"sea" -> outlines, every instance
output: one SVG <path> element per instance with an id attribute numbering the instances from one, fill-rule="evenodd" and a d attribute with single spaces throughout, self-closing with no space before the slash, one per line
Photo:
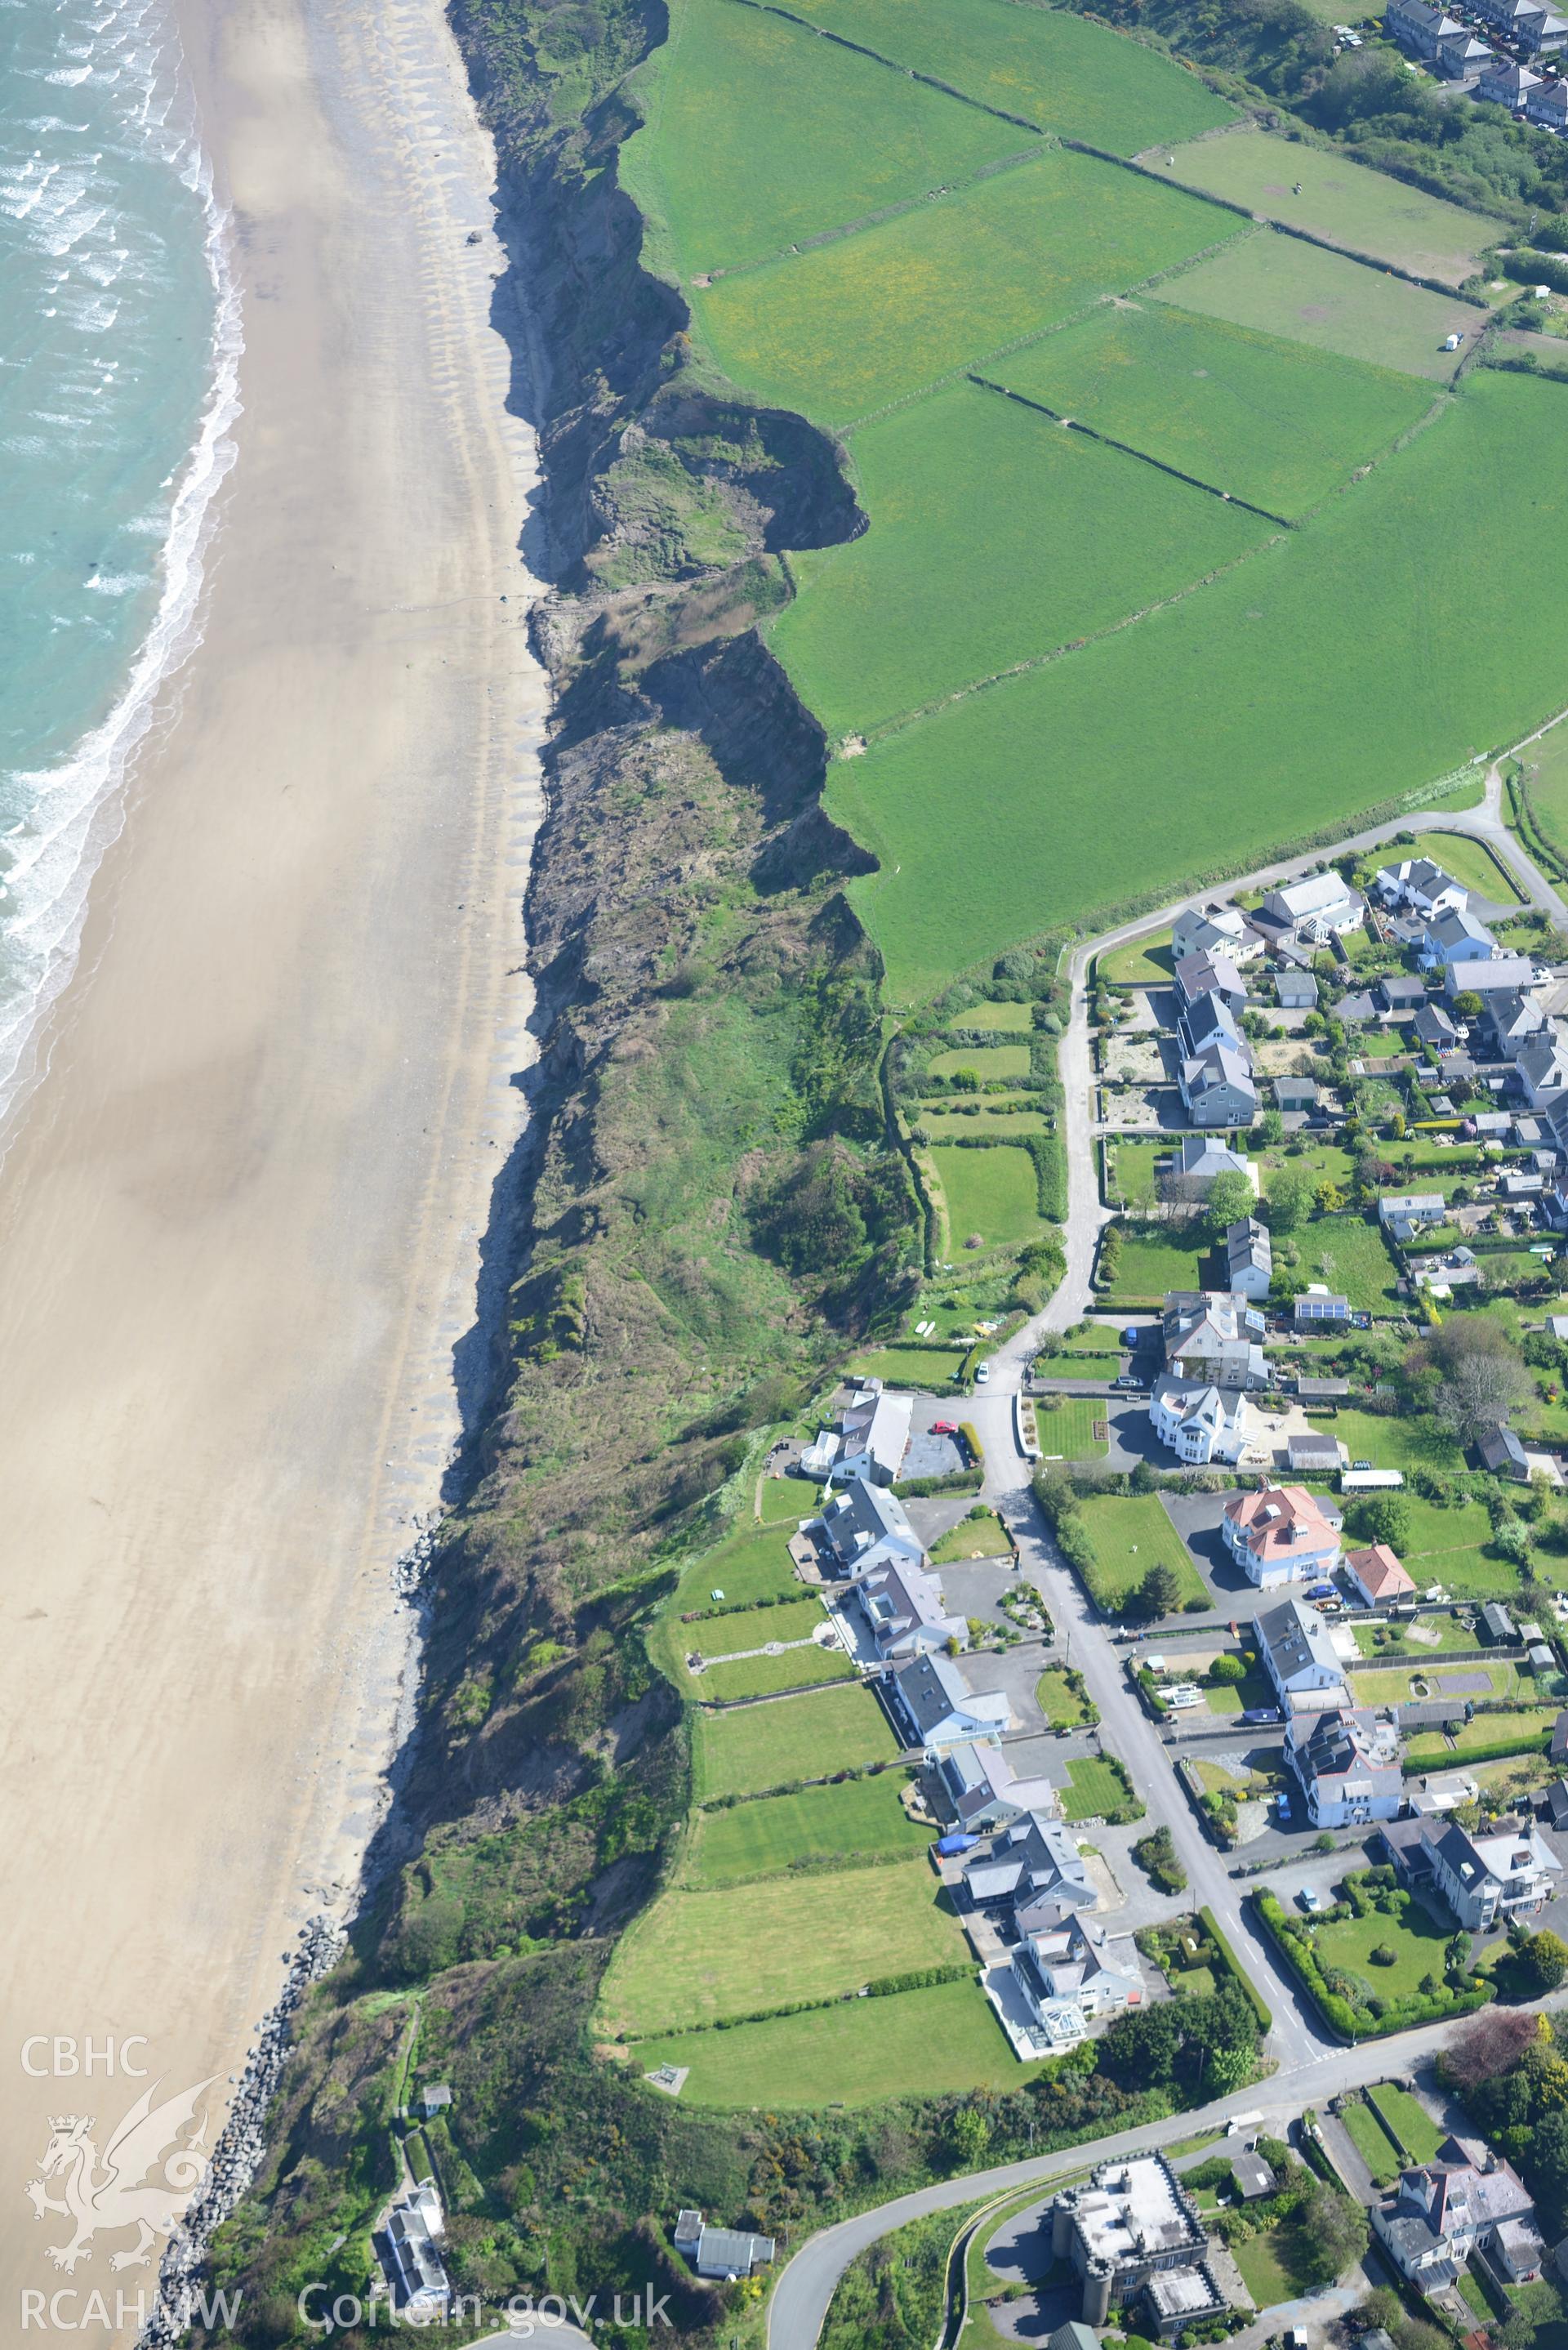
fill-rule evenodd
<path id="1" fill-rule="evenodd" d="M 0 0 L 0 1122 L 40 1069 L 44 1014 L 74 970 L 92 874 L 122 823 L 130 765 L 199 630 L 202 569 L 214 495 L 233 462 L 241 323 L 228 262 L 228 233 L 197 138 L 193 102 L 169 0 Z"/>

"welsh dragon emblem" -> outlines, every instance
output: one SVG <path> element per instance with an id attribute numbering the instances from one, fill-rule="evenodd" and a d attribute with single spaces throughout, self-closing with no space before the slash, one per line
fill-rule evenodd
<path id="1" fill-rule="evenodd" d="M 100 2156 L 92 2134 L 94 2116 L 68 2115 L 51 2118 L 50 2134 L 37 2176 L 26 2189 L 38 2220 L 54 2213 L 71 2221 L 74 2231 L 68 2242 L 47 2247 L 54 2265 L 69 2272 L 91 2254 L 93 2238 L 136 2229 L 136 2243 L 109 2256 L 110 2269 L 120 2270 L 146 2262 L 157 2240 L 169 2238 L 210 2170 L 210 2155 L 203 2145 L 207 2116 L 195 2112 L 212 2079 L 153 2106 L 158 2083 L 146 2089 L 117 2126 Z M 49 2182 L 58 2182 L 61 2193 L 50 2193 Z"/>

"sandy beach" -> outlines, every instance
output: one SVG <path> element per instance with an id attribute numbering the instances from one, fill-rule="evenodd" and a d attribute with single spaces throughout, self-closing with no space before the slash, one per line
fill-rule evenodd
<path id="1" fill-rule="evenodd" d="M 124 827 L 96 881 L 79 969 L 54 1019 L 48 1074 L 21 1115 L 0 1174 L 0 1479 L 7 1499 L 0 1748 L 8 1883 L 0 1941 L 9 2092 L 0 2110 L 0 2334 L 16 2339 L 20 2293 L 78 2290 L 54 2321 L 92 2344 L 133 2339 L 135 2327 L 80 2323 L 88 2293 L 151 2290 L 157 2260 L 112 2274 L 107 2237 L 67 2276 L 48 2261 L 70 2223 L 26 2202 L 56 2114 L 93 2114 L 99 2148 L 145 2082 L 107 2073 L 104 2043 L 144 2040 L 131 2060 L 171 2092 L 213 2077 L 213 2127 L 304 1918 L 343 1898 L 376 1812 L 409 1647 L 389 1573 L 437 1490 L 457 1430 L 451 1350 L 472 1324 L 479 1238 L 523 1110 L 514 1075 L 529 1059 L 520 908 L 536 801 L 544 685 L 524 640 L 529 585 L 515 551 L 534 462 L 527 427 L 504 412 L 509 354 L 493 326 L 492 166 L 437 0 L 219 0 L 187 9 L 184 32 L 219 192 L 233 210 L 245 341 L 236 465 L 216 505 L 203 636 L 134 775 Z"/>

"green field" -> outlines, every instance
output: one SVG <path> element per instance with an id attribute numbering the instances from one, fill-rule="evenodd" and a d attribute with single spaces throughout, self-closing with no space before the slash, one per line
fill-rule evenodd
<path id="1" fill-rule="evenodd" d="M 1441 346 L 1452 331 L 1472 339 L 1484 317 L 1469 305 L 1428 291 L 1314 245 L 1265 229 L 1238 242 L 1161 287 L 1161 299 L 1188 309 L 1444 385 L 1450 381 L 1463 351 L 1445 352 Z"/>
<path id="2" fill-rule="evenodd" d="M 1348 159 L 1342 148 L 1328 151 L 1277 138 L 1262 130 L 1246 130 L 1179 149 L 1174 155 L 1174 178 L 1350 251 L 1386 261 L 1415 276 L 1456 285 L 1472 274 L 1477 256 L 1497 240 L 1501 224 L 1496 220 L 1464 210 Z"/>
<path id="3" fill-rule="evenodd" d="M 828 807 L 882 862 L 849 890 L 886 955 L 895 998 L 921 994 L 981 955 L 1215 863 L 1241 863 L 1311 823 L 1322 826 L 1442 774 L 1542 714 L 1557 694 L 1550 614 L 1568 588 L 1568 559 L 1542 487 L 1515 459 L 1534 428 L 1548 437 L 1565 417 L 1562 386 L 1478 370 L 1439 421 L 1348 495 L 1210 587 L 1074 655 L 964 699 L 829 770 Z M 1444 579 L 1471 582 L 1474 621 L 1438 660 L 1432 632 Z M 1507 584 L 1531 583 L 1511 608 Z M 1114 795 L 1116 824 L 1100 820 Z"/>
<path id="4" fill-rule="evenodd" d="M 1096 1427 L 1106 1424 L 1107 1399 L 1085 1397 L 1036 1398 L 1036 1427 L 1043 1455 L 1074 1461 L 1093 1461 L 1104 1458 L 1108 1449 L 1107 1438 L 1096 1433 Z"/>
<path id="5" fill-rule="evenodd" d="M 1017 1107 L 1003 1097 L 982 1097 L 975 1109 L 961 1113 L 954 1103 L 922 1105 L 918 1121 L 934 1141 L 952 1140 L 992 1131 L 1012 1138 L 1047 1130 L 1044 1114 Z"/>
<path id="6" fill-rule="evenodd" d="M 1435 2158 L 1447 2135 L 1434 2121 L 1427 2110 L 1407 2089 L 1386 2082 L 1369 2088 L 1366 2095 L 1392 2126 L 1397 2137 L 1415 2162 L 1425 2163 Z"/>
<path id="7" fill-rule="evenodd" d="M 1018 1245 L 1038 1237 L 1046 1227 L 1038 1211 L 1038 1187 L 1033 1159 L 1023 1147 L 998 1144 L 980 1150 L 953 1145 L 932 1145 L 928 1153 L 946 1202 L 950 1248 L 958 1249 L 972 1235 L 979 1234 L 986 1246 Z"/>
<path id="8" fill-rule="evenodd" d="M 732 1711 L 699 1714 L 694 1728 L 694 1785 L 698 1802 L 711 1802 L 725 1796 L 745 1796 L 891 1756 L 897 1750 L 894 1737 L 870 1690 L 857 1683 L 855 1687 L 826 1690 Z"/>
<path id="9" fill-rule="evenodd" d="M 934 1832 L 910 1820 L 899 1800 L 902 1774 L 889 1772 L 867 1779 L 805 1789 L 794 1794 L 763 1798 L 701 1814 L 682 1881 L 691 1887 L 713 1887 L 785 1870 L 800 1864 L 847 1856 L 867 1857 L 922 1851 Z"/>
<path id="10" fill-rule="evenodd" d="M 1289 2221 L 1265 2230 L 1235 2243 L 1231 2253 L 1258 2310 L 1264 2311 L 1297 2298 L 1309 2290 L 1315 2278 L 1310 2265 L 1300 2258 L 1302 2247 L 1299 2232 Z"/>
<path id="11" fill-rule="evenodd" d="M 1539 740 L 1526 745 L 1520 756 L 1526 774 L 1532 808 L 1549 846 L 1568 859 L 1568 722 L 1554 727 Z"/>
<path id="12" fill-rule="evenodd" d="M 1199 481 L 1288 519 L 1300 515 L 1427 413 L 1431 395 L 1401 372 L 1356 363 L 1289 340 L 1145 299 L 1106 308 L 997 362 L 991 371 L 1006 386 Z"/>
<path id="13" fill-rule="evenodd" d="M 1376 1413 L 1341 1407 L 1325 1425 L 1345 1444 L 1352 1460 L 1366 1459 L 1376 1467 L 1408 1471 L 1425 1466 L 1443 1473 L 1461 1473 L 1465 1465 L 1463 1451 L 1453 1437 L 1431 1417 Z"/>
<path id="14" fill-rule="evenodd" d="M 830 424 L 846 424 L 1069 316 L 1105 291 L 1130 286 L 1217 243 L 1232 225 L 1212 207 L 1098 160 L 1061 148 L 1002 171 L 970 188 L 844 238 L 692 292 L 695 324 L 725 373 L 755 394 Z"/>
<path id="15" fill-rule="evenodd" d="M 945 1391 L 961 1369 L 966 1358 L 966 1349 L 957 1346 L 944 1348 L 935 1347 L 901 1346 L 872 1350 L 856 1356 L 848 1367 L 862 1377 L 878 1377 L 896 1385 L 933 1388 Z"/>
<path id="16" fill-rule="evenodd" d="M 1007 1001 L 981 1001 L 964 1010 L 954 1022 L 954 1025 L 980 1030 L 1027 1033 L 1032 1030 L 1033 1007 L 1030 1003 Z"/>
<path id="17" fill-rule="evenodd" d="M 1210 1605 L 1208 1592 L 1179 1534 L 1157 1496 L 1089 1498 L 1081 1503 L 1081 1517 L 1095 1549 L 1096 1565 L 1093 1579 L 1093 1596 L 1105 1612 L 1116 1614 L 1157 1562 L 1175 1570 L 1182 1585 L 1179 1607 L 1194 1597 Z"/>
<path id="18" fill-rule="evenodd" d="M 775 623 L 771 641 L 805 702 L 834 735 L 872 730 L 901 713 L 1114 624 L 1251 550 L 1270 532 L 1269 523 L 1061 428 L 1033 407 L 966 384 L 902 409 L 856 432 L 850 445 L 862 504 L 876 516 L 874 528 L 846 544 L 792 558 L 802 593 Z"/>
<path id="19" fill-rule="evenodd" d="M 639 2043 L 638 2060 L 648 2071 L 664 2064 L 691 2068 L 680 2099 L 685 2105 L 748 2108 L 764 2104 L 770 2108 L 866 2104 L 898 2095 L 934 2095 L 987 2085 L 1007 2089 L 1033 2078 L 1040 2067 L 1018 2064 L 978 1983 L 954 1982 L 892 1995 L 872 2002 L 853 2002 L 723 2031 L 699 2032 Z"/>
<path id="20" fill-rule="evenodd" d="M 1037 144 L 1030 132 L 950 99 L 851 50 L 826 43 L 779 14 L 728 0 L 675 0 L 669 42 L 655 51 L 640 84 L 648 121 L 621 149 L 621 175 L 635 202 L 664 220 L 680 276 L 759 262 L 810 237 L 967 179 L 984 165 Z"/>
<path id="21" fill-rule="evenodd" d="M 1173 974 L 1172 933 L 1157 933 L 1111 951 L 1097 961 L 1100 976 L 1113 983 L 1132 986 L 1169 985 Z"/>
<path id="22" fill-rule="evenodd" d="M 786 0 L 793 12 L 913 70 L 926 73 L 985 105 L 1044 129 L 1066 132 L 1094 145 L 1131 157 L 1152 140 L 1190 137 L 1233 119 L 1233 109 L 1195 78 L 1143 47 L 1063 9 L 1009 5 L 1004 0 Z"/>
<path id="23" fill-rule="evenodd" d="M 601 1994 L 601 2022 L 615 2036 L 681 2029 L 789 2000 L 837 1995 L 889 1974 L 961 1960 L 966 1947 L 954 1918 L 938 1903 L 940 1888 L 924 1858 L 905 1863 L 823 1874 L 792 1875 L 721 1889 L 668 1891 L 630 1928 L 617 1947 Z"/>
<path id="24" fill-rule="evenodd" d="M 1026 1044 L 990 1045 L 965 1045 L 950 1048 L 934 1055 L 928 1066 L 931 1076 L 951 1076 L 962 1070 L 972 1070 L 981 1080 L 1027 1078 L 1030 1069 L 1030 1048 Z"/>
<path id="25" fill-rule="evenodd" d="M 762 1480 L 759 1490 L 760 1516 L 768 1525 L 785 1524 L 792 1533 L 799 1521 L 817 1514 L 821 1505 L 820 1489 L 808 1480 L 794 1476 L 767 1476 Z"/>
<path id="26" fill-rule="evenodd" d="M 813 1645 L 791 1647 L 777 1655 L 760 1654 L 710 1665 L 700 1677 L 680 1676 L 683 1691 L 707 1704 L 728 1703 L 851 1679 L 855 1674 L 854 1663 L 841 1648 Z M 765 1639 L 783 1637 L 772 1630 L 763 1636 Z"/>
<path id="27" fill-rule="evenodd" d="M 796 1478 L 787 1481 L 792 1498 L 791 1523 L 787 1527 L 747 1527 L 686 1568 L 670 1603 L 670 1613 L 718 1605 L 711 1595 L 722 1591 L 723 1605 L 739 1610 L 756 1599 L 803 1590 L 787 1552 L 794 1519 L 812 1513 L 819 1500 L 816 1489 Z M 753 1645 L 750 1636 L 718 1642 L 716 1618 L 702 1627 L 682 1627 L 680 1637 L 696 1646 L 713 1642 L 725 1648 Z M 736 1620 L 742 1629 L 764 1619 L 760 1613 Z"/>

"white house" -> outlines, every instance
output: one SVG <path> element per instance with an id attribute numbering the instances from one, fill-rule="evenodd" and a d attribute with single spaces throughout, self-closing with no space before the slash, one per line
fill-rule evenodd
<path id="1" fill-rule="evenodd" d="M 1085 2024 L 1144 2003 L 1145 1986 L 1132 1935 L 1111 1936 L 1092 1918 L 1069 1910 L 1054 1925 L 1044 1925 L 1019 1943 L 1012 1955 L 1013 1974 L 1026 2004 L 1038 2021 L 1045 2022 L 1049 2011 L 1065 2002 L 1076 2008 Z"/>
<path id="2" fill-rule="evenodd" d="M 1429 1194 L 1386 1195 L 1380 1198 L 1378 1205 L 1379 1221 L 1395 1240 L 1404 1243 L 1416 1237 L 1422 1230 L 1441 1224 L 1447 1216 L 1447 1204 L 1441 1193 Z"/>
<path id="3" fill-rule="evenodd" d="M 1302 1487 L 1294 1485 L 1233 1493 L 1224 1504 L 1220 1529 L 1227 1547 L 1254 1585 L 1263 1590 L 1285 1586 L 1294 1582 L 1324 1580 L 1333 1575 L 1341 1559 L 1339 1513 Z"/>
<path id="4" fill-rule="evenodd" d="M 418 2323 L 444 2322 L 452 2303 L 452 2289 L 437 2244 L 444 2230 L 444 2217 L 439 2190 L 433 2178 L 426 2177 L 391 2207 L 383 2233 L 381 2264 L 398 2314 Z"/>
<path id="5" fill-rule="evenodd" d="M 902 1557 L 872 1567 L 856 1575 L 849 1593 L 858 1608 L 879 1659 L 896 1662 L 950 1645 L 961 1650 L 968 1647 L 967 1619 L 948 1614 L 937 1578 L 919 1565 Z"/>
<path id="6" fill-rule="evenodd" d="M 1447 910 L 1464 910 L 1468 905 L 1468 890 L 1430 858 L 1406 859 L 1379 869 L 1375 885 L 1386 906 L 1405 908 L 1429 920 Z"/>
<path id="7" fill-rule="evenodd" d="M 1257 1617 L 1255 1624 L 1261 1658 L 1288 1712 L 1331 1711 L 1347 1702 L 1342 1669 L 1325 1620 L 1299 1598 L 1291 1598 Z"/>
<path id="8" fill-rule="evenodd" d="M 1362 926 L 1365 915 L 1365 900 L 1337 872 L 1332 870 L 1292 883 L 1266 894 L 1260 911 L 1272 926 L 1288 931 L 1305 942 L 1325 943 L 1332 935 L 1343 935 Z"/>
<path id="9" fill-rule="evenodd" d="M 970 1692 L 958 1663 L 941 1653 L 918 1656 L 883 1684 L 901 1735 L 909 1746 L 920 1748 L 930 1757 L 960 1743 L 1001 1736 L 1012 1721 L 1009 1701 L 1004 1690 Z"/>
<path id="10" fill-rule="evenodd" d="M 1229 1227 L 1224 1236 L 1230 1292 L 1257 1301 L 1266 1297 L 1272 1279 L 1272 1240 L 1269 1229 L 1256 1218 L 1248 1217 Z"/>
<path id="11" fill-rule="evenodd" d="M 1017 1778 L 1002 1747 L 989 1740 L 954 1744 L 942 1756 L 937 1771 L 960 1827 L 975 1834 L 1006 1826 L 1029 1814 L 1047 1818 L 1060 1809 L 1060 1797 L 1054 1784 L 1046 1777 Z"/>
<path id="12" fill-rule="evenodd" d="M 1542 1108 L 1568 1087 L 1568 1039 L 1560 1024 L 1552 1023 L 1552 1029 L 1523 1047 L 1518 1054 L 1516 1063 L 1519 1080 L 1532 1110 Z"/>
<path id="13" fill-rule="evenodd" d="M 1428 2296 L 1457 2282 L 1472 2253 L 1481 2251 L 1509 2282 L 1522 2282 L 1539 2274 L 1544 2250 L 1532 2201 L 1513 2168 L 1482 2146 L 1469 2147 L 1450 2137 L 1435 2162 L 1403 2171 L 1390 2195 L 1369 2211 L 1374 2230 L 1400 2273 Z"/>
<path id="14" fill-rule="evenodd" d="M 1443 986 L 1450 1000 L 1468 991 L 1480 996 L 1484 1003 L 1494 996 L 1528 991 L 1536 984 L 1532 964 L 1527 957 L 1501 953 L 1492 956 L 1455 961 L 1444 967 Z"/>
<path id="15" fill-rule="evenodd" d="M 1405 1804 L 1398 1730 L 1394 1721 L 1379 1718 L 1369 1709 L 1339 1708 L 1328 1712 L 1295 1715 L 1287 1724 L 1285 1752 L 1303 1789 L 1309 1820 L 1319 1828 L 1397 1820 Z"/>
<path id="16" fill-rule="evenodd" d="M 1020 1818 L 994 1837 L 988 1851 L 975 1855 L 964 1867 L 964 1881 L 971 1903 L 980 1909 L 1007 1909 L 1020 1935 L 1051 1923 L 1069 1910 L 1093 1910 L 1100 1898 L 1073 1835 L 1059 1820 L 1040 1814 Z"/>
<path id="17" fill-rule="evenodd" d="M 903 1562 L 919 1568 L 925 1553 L 900 1502 L 889 1490 L 859 1475 L 825 1503 L 819 1523 L 839 1570 L 850 1574 Z"/>
<path id="18" fill-rule="evenodd" d="M 1166 1372 L 1158 1378 L 1151 1392 L 1149 1417 L 1157 1437 L 1187 1465 L 1202 1466 L 1216 1461 L 1232 1465 L 1240 1460 L 1248 1441 L 1248 1408 L 1244 1392 Z"/>
<path id="19" fill-rule="evenodd" d="M 1250 1126 L 1257 1114 L 1258 1099 L 1250 1055 L 1220 1044 L 1182 1060 L 1178 1074 L 1179 1091 L 1194 1125 L 1210 1129 Z"/>
<path id="20" fill-rule="evenodd" d="M 730 2281 L 749 2278 L 758 2266 L 769 2264 L 774 2257 L 774 2241 L 748 2231 L 712 2228 L 704 2224 L 700 2210 L 683 2209 L 679 2212 L 672 2240 L 676 2249 L 687 2258 L 700 2276 Z"/>
<path id="21" fill-rule="evenodd" d="M 896 1478 L 909 1438 L 914 1399 L 909 1394 L 886 1392 L 879 1382 L 856 1392 L 843 1412 L 837 1431 L 825 1430 L 801 1457 L 803 1473 L 815 1479 L 859 1477 L 876 1484 L 890 1485 Z"/>
<path id="22" fill-rule="evenodd" d="M 1220 905 L 1206 908 L 1195 905 L 1183 910 L 1173 925 L 1172 953 L 1176 962 L 1195 952 L 1221 953 L 1239 964 L 1262 954 L 1264 941 L 1242 912 L 1234 907 Z"/>
<path id="23" fill-rule="evenodd" d="M 1459 1923 L 1472 1934 L 1539 1912 L 1556 1894 L 1555 1877 L 1562 1873 L 1562 1864 L 1529 1821 L 1509 1820 L 1497 1823 L 1491 1833 L 1472 1835 L 1441 1815 L 1390 1824 L 1383 1834 L 1397 1871 L 1408 1885 L 1429 1885 L 1446 1898 Z"/>

